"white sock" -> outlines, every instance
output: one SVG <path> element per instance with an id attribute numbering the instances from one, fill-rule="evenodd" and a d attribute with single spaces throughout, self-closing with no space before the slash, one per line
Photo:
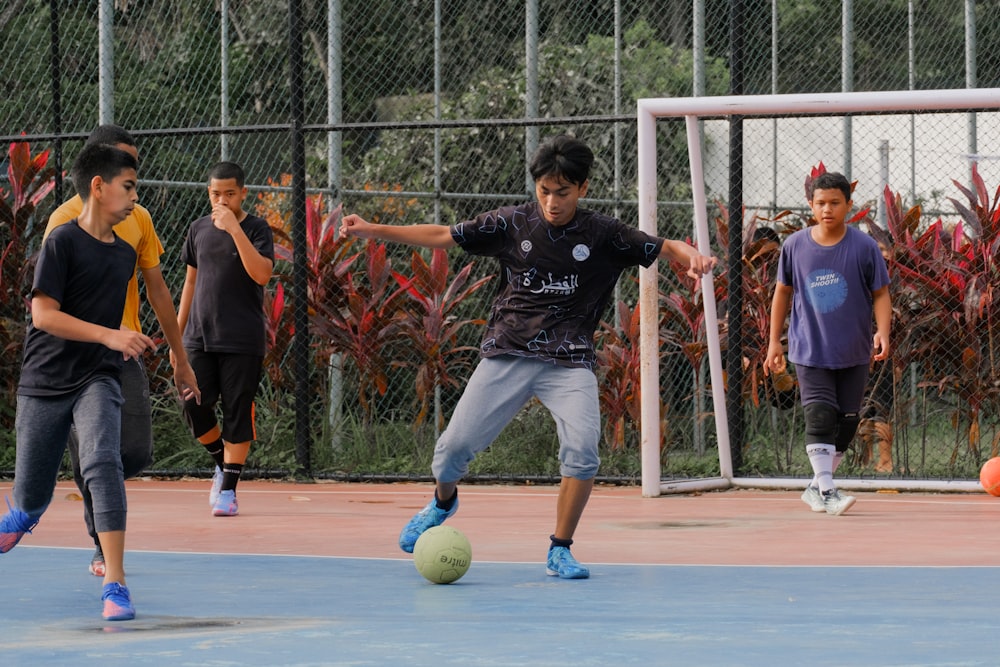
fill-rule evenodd
<path id="1" fill-rule="evenodd" d="M 835 474 L 839 466 L 843 460 L 846 453 L 838 451 L 833 455 L 832 473 Z M 819 488 L 819 483 L 818 478 L 815 474 L 810 483 L 810 487 Z"/>
<path id="2" fill-rule="evenodd" d="M 811 484 L 818 487 L 822 493 L 834 490 L 833 474 L 836 449 L 834 445 L 818 443 L 805 446 L 809 460 L 814 472 L 814 477 Z"/>

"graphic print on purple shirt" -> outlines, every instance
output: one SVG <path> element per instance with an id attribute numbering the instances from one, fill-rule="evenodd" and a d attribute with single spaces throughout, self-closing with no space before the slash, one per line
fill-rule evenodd
<path id="1" fill-rule="evenodd" d="M 829 313 L 834 311 L 845 303 L 848 293 L 848 288 L 846 280 L 842 274 L 833 270 L 822 269 L 810 273 L 807 277 L 807 296 L 811 304 L 821 313 Z"/>

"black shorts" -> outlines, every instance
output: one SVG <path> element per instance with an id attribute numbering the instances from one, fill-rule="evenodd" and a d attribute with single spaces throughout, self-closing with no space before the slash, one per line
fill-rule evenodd
<path id="1" fill-rule="evenodd" d="M 218 424 L 216 408 L 221 401 L 222 415 L 221 438 L 230 443 L 248 442 L 255 439 L 255 410 L 254 401 L 261 378 L 263 357 L 254 355 L 204 352 L 199 350 L 188 350 L 188 357 L 196 376 L 201 394 L 200 406 L 194 399 L 183 401 L 184 417 L 193 435 L 197 438 L 205 434 Z"/>
<path id="2" fill-rule="evenodd" d="M 817 402 L 822 402 L 837 408 L 840 413 L 856 413 L 860 411 L 861 406 L 868 380 L 869 364 L 838 369 L 828 369 L 795 365 L 796 375 L 799 385 L 802 406 Z"/>

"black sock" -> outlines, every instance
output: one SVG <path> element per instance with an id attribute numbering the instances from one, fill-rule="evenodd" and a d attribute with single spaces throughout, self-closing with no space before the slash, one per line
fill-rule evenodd
<path id="1" fill-rule="evenodd" d="M 445 500 L 440 499 L 437 494 L 437 492 L 435 489 L 434 497 L 436 506 L 440 509 L 446 511 L 450 511 L 456 502 L 458 493 L 456 488 L 455 493 L 449 499 Z"/>
<path id="2" fill-rule="evenodd" d="M 573 543 L 573 539 L 564 539 L 556 538 L 555 535 L 551 535 L 550 538 L 551 543 L 550 548 L 559 547 L 566 547 L 568 550 Z"/>
<path id="3" fill-rule="evenodd" d="M 243 468 L 245 464 L 229 463 L 224 463 L 222 467 L 223 475 L 223 482 L 220 490 L 230 490 L 235 491 L 238 482 Z"/>
<path id="4" fill-rule="evenodd" d="M 219 468 L 222 468 L 224 464 L 224 446 L 222 438 L 219 438 L 210 443 L 202 443 L 204 447 Z"/>

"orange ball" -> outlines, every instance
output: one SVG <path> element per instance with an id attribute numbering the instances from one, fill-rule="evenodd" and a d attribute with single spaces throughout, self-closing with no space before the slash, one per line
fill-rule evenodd
<path id="1" fill-rule="evenodd" d="M 993 457 L 986 461 L 981 468 L 980 477 L 980 482 L 985 491 L 992 496 L 1000 496 L 1000 457 Z"/>

